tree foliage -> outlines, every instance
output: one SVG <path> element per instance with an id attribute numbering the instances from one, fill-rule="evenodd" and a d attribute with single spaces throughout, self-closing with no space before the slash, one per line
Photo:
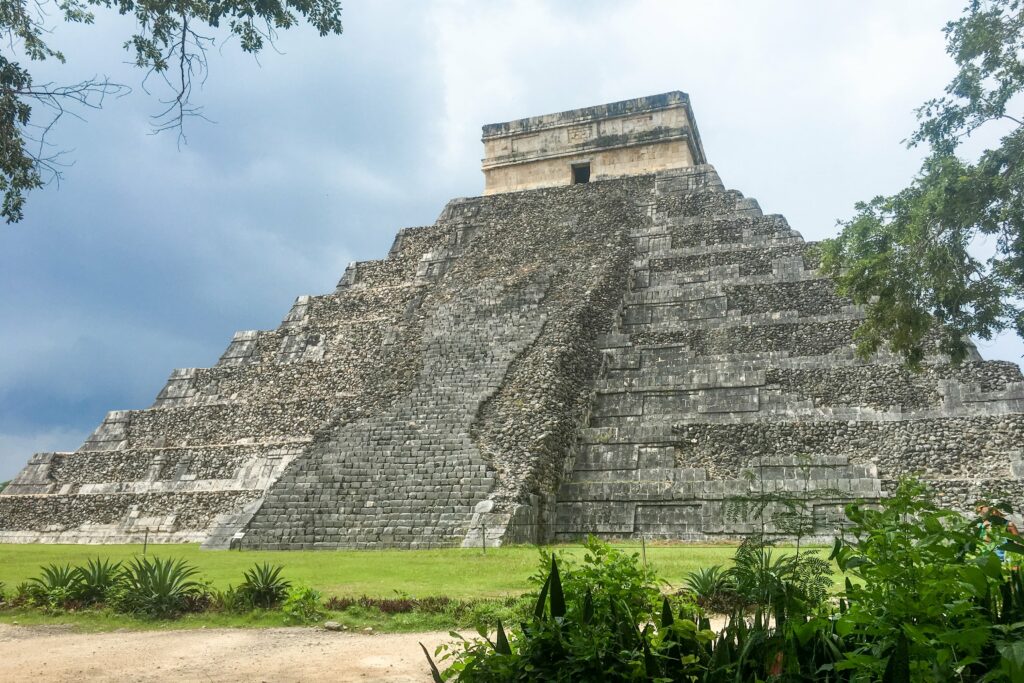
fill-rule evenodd
<path id="1" fill-rule="evenodd" d="M 274 40 L 278 31 L 289 29 L 305 20 L 323 36 L 342 34 L 340 3 L 336 0 L 0 0 L 0 29 L 7 34 L 7 44 L 0 53 L 0 190 L 4 194 L 0 214 L 9 224 L 23 219 L 26 193 L 60 176 L 61 156 L 46 139 L 49 132 L 62 117 L 82 108 L 101 108 L 105 97 L 124 94 L 130 89 L 106 78 L 93 78 L 70 85 L 35 82 L 25 63 L 52 60 L 65 63 L 64 54 L 47 42 L 56 21 L 92 24 L 96 7 L 135 17 L 136 31 L 122 43 L 133 64 L 144 71 L 143 89 L 161 88 L 161 108 L 153 118 L 153 131 L 176 131 L 182 136 L 184 118 L 202 115 L 202 108 L 192 101 L 192 86 L 207 77 L 207 51 L 218 41 L 237 40 L 242 51 L 255 55 Z"/>
<path id="2" fill-rule="evenodd" d="M 909 146 L 925 145 L 930 150 L 916 179 L 902 192 L 856 204 L 856 216 L 843 224 L 840 236 L 824 244 L 822 270 L 836 278 L 840 292 L 866 307 L 866 319 L 855 335 L 860 353 L 868 355 L 887 345 L 914 367 L 936 349 L 958 363 L 969 355 L 969 335 L 985 339 L 1010 328 L 1024 337 L 1024 167 L 1024 117 L 1020 95 L 1024 89 L 1024 0 L 971 0 L 962 17 L 945 25 L 947 50 L 960 69 L 941 97 L 926 102 L 916 111 L 921 125 L 908 141 Z M 983 127 L 998 129 L 1002 136 L 997 147 L 984 151 L 974 163 L 956 156 L 962 142 Z"/>

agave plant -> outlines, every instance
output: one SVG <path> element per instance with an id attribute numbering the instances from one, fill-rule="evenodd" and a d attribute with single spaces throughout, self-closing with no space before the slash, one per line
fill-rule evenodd
<path id="1" fill-rule="evenodd" d="M 279 565 L 273 567 L 267 563 L 258 564 L 244 573 L 244 580 L 240 585 L 238 591 L 249 602 L 254 606 L 269 609 L 281 603 L 286 597 L 291 586 L 291 582 L 284 579 L 281 575 L 283 567 Z"/>
<path id="2" fill-rule="evenodd" d="M 158 618 L 173 617 L 185 610 L 202 591 L 202 584 L 192 579 L 199 570 L 182 560 L 143 557 L 134 559 L 121 571 L 115 606 L 122 611 L 143 614 Z"/>
<path id="3" fill-rule="evenodd" d="M 92 604 L 104 602 L 110 592 L 118 582 L 121 564 L 120 562 L 111 563 L 108 559 L 97 558 L 88 560 L 86 565 L 75 568 L 78 578 L 78 597 L 83 603 Z"/>
<path id="4" fill-rule="evenodd" d="M 684 580 L 685 587 L 690 592 L 701 607 L 714 611 L 724 611 L 718 608 L 735 596 L 735 585 L 729 573 L 718 565 L 711 565 L 690 573 Z"/>
<path id="5" fill-rule="evenodd" d="M 37 605 L 53 608 L 63 607 L 78 597 L 80 581 L 78 574 L 69 564 L 61 565 L 51 564 L 45 567 L 41 568 L 42 576 L 33 578 L 29 581 L 26 593 L 30 602 Z"/>

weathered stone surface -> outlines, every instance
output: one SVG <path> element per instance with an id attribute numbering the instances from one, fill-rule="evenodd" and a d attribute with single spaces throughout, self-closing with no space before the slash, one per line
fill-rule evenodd
<path id="1" fill-rule="evenodd" d="M 819 249 L 804 242 L 779 216 L 761 216 L 755 205 L 737 192 L 717 190 L 718 183 L 673 182 L 658 174 L 653 220 L 634 236 L 640 246 L 616 330 L 602 339 L 606 360 L 572 475 L 560 486 L 551 533 L 560 540 L 589 534 L 702 540 L 739 536 L 761 528 L 736 511 L 743 502 L 762 493 L 786 492 L 809 499 L 818 535 L 827 536 L 842 522 L 842 505 L 850 500 L 888 495 L 900 476 L 914 474 L 930 481 L 943 503 L 966 510 L 979 498 L 1024 500 L 1024 483 L 1014 465 L 1021 461 L 1024 385 L 1016 364 L 975 360 L 956 369 L 935 356 L 920 373 L 912 373 L 884 354 L 865 363 L 854 356 L 852 335 L 862 314 L 836 294 L 831 282 L 815 275 Z M 782 533 L 769 522 L 767 531 Z"/>
<path id="2" fill-rule="evenodd" d="M 452 200 L 433 226 L 401 229 L 386 259 L 351 264 L 331 294 L 298 297 L 277 330 L 237 332 L 215 367 L 176 369 L 150 409 L 111 412 L 76 453 L 37 453 L 0 497 L 0 541 L 57 542 L 203 541 L 209 546 L 274 548 L 475 546 L 598 535 L 701 540 L 735 537 L 761 530 L 741 509 L 750 496 L 765 492 L 806 497 L 820 537 L 833 533 L 847 501 L 887 496 L 900 476 L 915 473 L 933 484 L 943 502 L 966 510 L 981 496 L 1024 501 L 1024 383 L 1017 365 L 974 358 L 957 369 L 936 356 L 912 374 L 886 353 L 866 361 L 853 354 L 853 332 L 863 316 L 816 272 L 820 249 L 736 190 L 726 190 L 710 165 L 665 169 L 663 156 L 638 156 L 619 168 L 622 178 Z M 652 143 L 657 134 L 640 132 L 599 142 L 574 137 L 569 156 L 506 155 L 500 163 L 510 183 L 517 164 L 557 163 L 567 175 L 576 154 L 606 143 L 618 153 Z M 566 135 L 604 110 L 509 123 L 513 139 L 537 126 Z M 643 102 L 609 105 L 606 112 L 622 126 Z"/>
<path id="3" fill-rule="evenodd" d="M 705 163 L 704 152 L 686 93 L 674 92 L 483 126 L 485 195 L 567 185 L 580 181 L 573 167 L 585 167 L 585 182 L 649 174 L 657 171 Z"/>

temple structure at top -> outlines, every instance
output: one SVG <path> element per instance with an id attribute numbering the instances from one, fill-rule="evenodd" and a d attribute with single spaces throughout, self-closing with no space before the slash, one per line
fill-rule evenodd
<path id="1" fill-rule="evenodd" d="M 706 164 L 705 155 L 687 93 L 673 91 L 662 94 L 483 126 L 485 195 L 567 185 L 639 175 Z"/>

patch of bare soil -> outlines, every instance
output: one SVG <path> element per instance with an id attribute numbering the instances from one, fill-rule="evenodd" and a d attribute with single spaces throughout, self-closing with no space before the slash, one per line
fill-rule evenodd
<path id="1" fill-rule="evenodd" d="M 0 677 L 5 681 L 116 681 L 120 683 L 150 681 L 325 681 L 358 682 L 385 681 L 398 683 L 431 681 L 428 666 L 418 643 L 423 642 L 432 654 L 435 646 L 452 639 L 447 633 L 375 634 L 326 631 L 316 628 L 236 629 L 207 629 L 180 631 L 122 631 L 103 633 L 79 633 L 62 626 L 29 627 L 0 624 Z"/>

